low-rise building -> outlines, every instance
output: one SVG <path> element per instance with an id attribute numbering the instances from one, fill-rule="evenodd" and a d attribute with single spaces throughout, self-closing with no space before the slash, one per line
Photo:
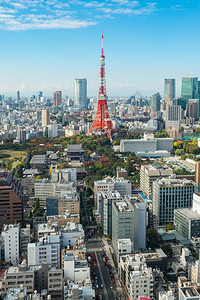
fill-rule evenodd
<path id="1" fill-rule="evenodd" d="M 90 278 L 90 268 L 88 265 L 88 264 L 87 260 L 81 260 L 76 258 L 73 253 L 69 253 L 65 255 L 64 260 L 64 277 L 66 281 L 68 280 L 72 281 L 76 283 L 85 281 L 85 280 Z"/>

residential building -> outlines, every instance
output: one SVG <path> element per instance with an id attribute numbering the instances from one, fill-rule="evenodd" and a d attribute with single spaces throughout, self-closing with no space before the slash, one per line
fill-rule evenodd
<path id="1" fill-rule="evenodd" d="M 164 178 L 156 180 L 153 184 L 153 212 L 159 225 L 170 223 L 173 223 L 174 219 L 174 210 L 181 208 L 189 208 L 192 206 L 192 202 L 193 194 L 196 190 L 196 186 L 194 182 L 190 180 L 182 179 L 177 179 L 173 176 L 169 178 Z"/>
<path id="2" fill-rule="evenodd" d="M 43 109 L 42 112 L 42 127 L 45 127 L 50 124 L 50 113 L 48 109 Z"/>
<path id="3" fill-rule="evenodd" d="M 22 225 L 23 199 L 23 190 L 21 185 L 19 181 L 13 177 L 12 172 L 8 171 L 1 171 L 0 174 L 0 230 L 1 230 L 5 223 L 6 225 L 18 223 Z"/>
<path id="4" fill-rule="evenodd" d="M 13 267 L 13 266 L 8 268 L 5 273 L 4 275 L 2 287 L 2 294 L 5 296 L 9 288 L 19 288 L 20 285 L 24 285 L 22 286 L 27 289 L 27 293 L 30 294 L 34 292 L 35 288 L 35 272 L 34 267 L 26 268 L 26 266 L 22 264 L 19 266 Z"/>
<path id="5" fill-rule="evenodd" d="M 153 288 L 154 278 L 152 268 L 147 266 L 145 259 L 142 255 L 138 254 L 133 255 L 132 253 L 131 255 L 121 256 L 120 259 L 119 267 L 120 271 L 120 279 L 123 284 L 125 288 L 126 293 L 130 299 L 137 300 L 141 297 L 145 297 L 147 298 L 154 299 L 153 292 Z"/>
<path id="6" fill-rule="evenodd" d="M 74 102 L 76 107 L 81 108 L 87 108 L 87 82 L 86 78 L 82 78 L 84 79 L 75 79 L 74 82 Z"/>
<path id="7" fill-rule="evenodd" d="M 58 234 L 51 234 L 53 235 L 48 235 L 39 239 L 39 242 L 33 243 L 29 243 L 28 246 L 28 266 L 40 265 L 41 264 L 45 262 L 49 263 L 50 264 L 54 267 L 60 267 L 60 235 Z"/>
<path id="8" fill-rule="evenodd" d="M 175 79 L 165 79 L 164 90 L 164 98 L 166 105 L 172 105 L 172 101 L 175 97 Z"/>
<path id="9" fill-rule="evenodd" d="M 189 77 L 187 76 L 182 78 L 181 95 L 182 107 L 185 111 L 186 107 L 186 106 L 189 101 L 189 99 L 195 99 L 196 90 L 198 79 L 198 77 Z"/>
<path id="10" fill-rule="evenodd" d="M 148 200 L 152 199 L 153 195 L 153 182 L 158 179 L 168 177 L 172 175 L 173 174 L 173 170 L 163 165 L 153 164 L 151 165 L 141 165 L 140 172 L 140 187 L 144 195 Z"/>
<path id="11" fill-rule="evenodd" d="M 15 224 L 17 225 L 4 225 L 2 233 L 3 244 L 4 252 L 4 260 L 11 263 L 15 266 L 19 263 L 20 253 L 20 224 Z"/>
<path id="12" fill-rule="evenodd" d="M 26 291 L 27 295 L 32 299 L 42 299 L 39 294 L 42 292 L 43 296 L 46 289 L 46 294 L 49 295 L 47 299 L 51 298 L 56 300 L 63 299 L 63 273 L 62 269 L 58 269 L 49 265 L 49 264 L 45 263 L 37 266 L 33 266 L 27 267 L 24 260 L 19 266 L 15 267 L 9 267 L 6 271 L 2 280 L 2 289 L 1 291 L 3 296 L 7 294 L 8 289 L 16 289 L 23 286 Z M 16 299 L 30 299 L 28 298 L 18 298 L 23 295 L 18 293 Z M 36 293 L 37 290 L 40 293 Z"/>

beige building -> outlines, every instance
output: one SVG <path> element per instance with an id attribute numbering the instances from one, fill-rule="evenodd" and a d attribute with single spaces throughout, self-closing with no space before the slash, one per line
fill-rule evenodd
<path id="1" fill-rule="evenodd" d="M 197 161 L 195 167 L 195 181 L 197 185 L 197 187 L 200 182 L 200 161 Z"/>
<path id="2" fill-rule="evenodd" d="M 61 215 L 47 216 L 47 227 L 50 228 L 54 225 L 58 227 L 66 226 L 69 222 L 72 222 L 78 224 L 80 223 L 80 218 L 79 214 L 72 214 L 66 213 L 65 215 Z"/>
<path id="3" fill-rule="evenodd" d="M 173 170 L 165 166 L 157 165 L 158 164 L 155 164 L 151 165 L 142 165 L 140 171 L 140 187 L 144 195 L 148 200 L 152 199 L 153 195 L 153 182 L 159 178 L 168 177 L 173 174 Z"/>
<path id="4" fill-rule="evenodd" d="M 65 255 L 70 254 L 74 254 L 76 258 L 77 257 L 80 260 L 85 260 L 86 258 L 86 247 L 83 247 L 84 245 L 81 247 L 75 247 L 69 248 L 71 249 L 65 248 L 63 247 L 61 250 L 61 267 L 64 271 L 64 259 Z"/>
<path id="5" fill-rule="evenodd" d="M 45 109 L 43 109 L 42 112 L 42 127 L 45 127 L 50 124 L 50 115 L 49 110 Z"/>
<path id="6" fill-rule="evenodd" d="M 70 214 L 76 214 L 80 215 L 80 203 L 78 194 L 72 191 L 68 191 L 63 193 L 62 192 L 61 196 L 58 201 L 58 214 L 61 215 L 65 215 L 66 213 L 66 212 Z"/>

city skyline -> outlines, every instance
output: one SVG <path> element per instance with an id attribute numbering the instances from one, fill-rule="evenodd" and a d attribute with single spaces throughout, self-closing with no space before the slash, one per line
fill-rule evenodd
<path id="1" fill-rule="evenodd" d="M 14 2 L 9 0 L 0 2 L 0 37 L 3 46 L 1 50 L 2 57 L 0 82 L 0 94 L 11 95 L 16 95 L 16 91 L 20 90 L 22 96 L 29 96 L 40 90 L 44 91 L 44 95 L 51 96 L 55 90 L 61 90 L 64 94 L 73 96 L 73 82 L 75 78 L 86 78 L 88 83 L 88 96 L 97 96 L 99 81 L 99 59 L 102 27 L 105 35 L 106 74 L 108 97 L 117 96 L 130 96 L 139 91 L 144 96 L 150 96 L 158 91 L 164 97 L 164 78 L 176 78 L 176 95 L 180 97 L 181 78 L 188 74 L 193 77 L 199 76 L 199 66 L 197 58 L 198 40 L 196 39 L 199 21 L 198 16 L 200 6 L 197 1 L 188 1 L 183 4 L 180 0 L 172 4 L 162 1 L 156 2 L 119 0 L 102 2 L 94 1 L 89 2 L 73 0 L 67 2 L 55 0 L 48 1 L 36 0 L 38 1 L 21 0 Z M 191 45 L 195 40 L 195 47 L 186 48 L 185 37 L 187 35 L 187 45 Z M 185 22 L 191 18 L 192 22 Z"/>

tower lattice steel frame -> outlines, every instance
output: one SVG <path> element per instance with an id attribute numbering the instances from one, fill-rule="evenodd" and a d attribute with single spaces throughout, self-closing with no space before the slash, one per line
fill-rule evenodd
<path id="1" fill-rule="evenodd" d="M 112 140 L 112 131 L 113 131 L 117 132 L 113 125 L 111 120 L 110 115 L 107 104 L 106 84 L 105 77 L 105 60 L 103 44 L 103 33 L 102 36 L 102 49 L 100 59 L 100 82 L 98 98 L 98 102 L 97 109 L 94 121 L 93 121 L 92 125 L 87 133 L 87 136 L 93 132 L 99 133 L 98 132 L 104 133 L 102 132 L 106 133 L 109 139 Z"/>

